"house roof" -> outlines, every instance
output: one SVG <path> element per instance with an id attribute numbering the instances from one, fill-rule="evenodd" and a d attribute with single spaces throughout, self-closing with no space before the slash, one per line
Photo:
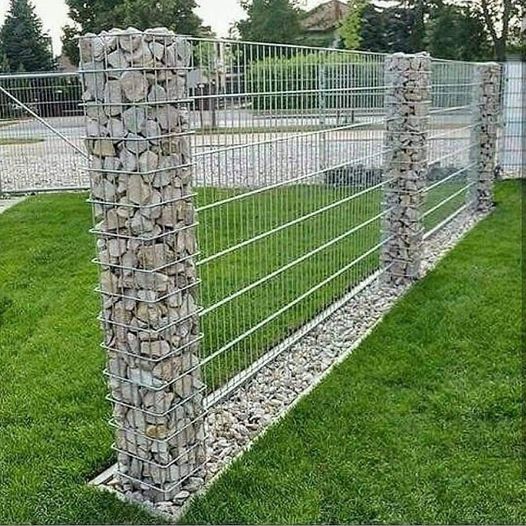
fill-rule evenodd
<path id="1" fill-rule="evenodd" d="M 319 5 L 306 13 L 302 21 L 303 30 L 317 32 L 335 30 L 341 23 L 347 14 L 350 8 L 347 3 L 339 0 L 330 0 Z"/>

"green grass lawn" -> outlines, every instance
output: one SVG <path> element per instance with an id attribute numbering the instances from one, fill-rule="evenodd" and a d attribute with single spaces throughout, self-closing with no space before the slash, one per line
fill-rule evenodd
<path id="1" fill-rule="evenodd" d="M 415 488 L 417 471 L 403 455 L 408 453 L 421 471 L 427 494 L 436 496 L 435 509 L 454 513 L 439 506 L 448 481 L 453 480 L 456 496 L 469 500 L 460 511 L 501 504 L 524 497 L 518 478 L 518 357 L 508 348 L 517 331 L 520 278 L 518 270 L 518 183 L 500 185 L 498 212 L 475 231 L 433 276 L 425 280 L 396 310 L 383 327 L 325 385 L 267 437 L 213 489 L 207 499 L 197 503 L 187 517 L 189 521 L 305 522 L 359 520 L 427 520 L 417 512 L 430 503 L 419 500 Z M 0 215 L 0 508 L 0 523 L 158 523 L 137 508 L 86 486 L 84 482 L 113 462 L 105 383 L 102 376 L 104 360 L 97 323 L 98 298 L 92 291 L 96 281 L 96 267 L 90 263 L 94 244 L 88 232 L 91 216 L 83 194 L 37 196 Z M 272 196 L 257 205 L 259 211 L 250 225 L 242 218 L 257 206 L 249 200 L 232 207 L 226 225 L 211 211 L 201 213 L 200 222 L 217 226 L 200 236 L 204 257 L 269 227 L 271 219 L 285 221 L 343 197 L 345 188 L 320 192 L 311 188 L 306 193 L 296 190 L 284 197 Z M 275 257 L 290 258 L 342 231 L 351 212 L 358 220 L 379 205 L 374 198 L 354 209 L 340 207 L 323 225 L 310 224 L 303 232 L 305 240 Z M 511 506 L 500 514 L 484 514 L 506 523 L 526 516 Z M 488 467 L 480 455 L 498 443 L 497 466 Z M 229 277 L 236 286 L 254 278 L 256 270 L 249 265 L 242 276 Z M 336 290 L 329 289 L 309 306 L 317 310 Z M 272 265 L 273 259 L 251 259 L 250 249 L 240 262 Z M 225 281 L 225 269 L 213 270 L 211 264 L 201 270 Z M 348 257 L 357 247 L 350 243 L 332 257 Z M 470 461 L 464 478 L 454 476 L 464 458 Z M 317 280 L 323 270 L 315 260 L 309 269 Z M 416 499 L 413 514 L 403 505 L 404 497 Z M 481 485 L 473 495 L 464 487 L 475 480 Z M 200 205 L 222 196 L 200 195 Z M 211 290 L 203 292 L 204 303 L 215 300 Z M 429 521 L 450 517 L 429 511 Z M 299 273 L 291 286 L 306 287 Z M 434 487 L 435 476 L 445 480 L 441 488 Z M 476 442 L 455 440 L 464 433 Z M 445 343 L 442 332 L 447 325 L 450 335 Z M 403 485 L 396 477 L 405 466 Z M 313 234 L 315 226 L 323 226 L 323 233 Z M 488 348 L 493 350 L 490 360 L 485 359 Z M 382 406 L 381 419 L 373 412 Z M 284 237 L 273 248 L 288 243 Z M 415 410 L 410 403 L 420 400 Z"/>
<path id="2" fill-rule="evenodd" d="M 199 524 L 280 523 L 524 523 L 526 519 L 526 484 L 522 477 L 523 453 L 521 426 L 521 359 L 520 350 L 521 290 L 520 182 L 500 183 L 497 194 L 499 206 L 492 216 L 474 230 L 437 269 L 408 294 L 358 350 L 222 476 L 206 495 L 193 503 L 183 522 Z"/>

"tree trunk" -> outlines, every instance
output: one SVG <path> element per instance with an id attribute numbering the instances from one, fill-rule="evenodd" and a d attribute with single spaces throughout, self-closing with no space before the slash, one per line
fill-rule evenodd
<path id="1" fill-rule="evenodd" d="M 506 41 L 502 38 L 501 38 L 494 42 L 495 56 L 496 60 L 501 63 L 506 61 L 507 54 L 506 51 Z"/>

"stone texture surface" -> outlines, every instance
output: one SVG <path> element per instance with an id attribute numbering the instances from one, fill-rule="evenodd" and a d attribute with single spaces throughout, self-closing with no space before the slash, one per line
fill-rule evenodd
<path id="1" fill-rule="evenodd" d="M 493 188 L 495 179 L 496 167 L 497 141 L 499 121 L 500 104 L 499 97 L 501 70 L 501 66 L 495 63 L 478 64 L 475 82 L 475 105 L 474 118 L 479 125 L 475 127 L 473 141 L 479 147 L 474 151 L 476 168 L 473 172 L 474 184 L 471 194 L 471 200 L 476 210 L 482 212 L 490 210 L 493 205 Z"/>
<path id="2" fill-rule="evenodd" d="M 386 121 L 384 175 L 386 179 L 384 202 L 386 213 L 384 220 L 384 236 L 385 242 L 382 252 L 382 263 L 387 269 L 384 280 L 390 284 L 401 285 L 419 278 L 421 273 L 421 265 L 423 234 L 422 208 L 425 197 L 425 190 L 428 167 L 427 160 L 427 136 L 429 125 L 430 73 L 430 57 L 426 54 L 408 55 L 397 53 L 386 58 L 385 70 L 387 90 L 386 97 Z"/>
<path id="3" fill-rule="evenodd" d="M 104 346 L 107 350 L 107 372 L 113 405 L 118 467 L 116 484 L 119 490 L 138 499 L 156 501 L 181 497 L 182 483 L 200 472 L 205 456 L 203 399 L 204 385 L 201 380 L 198 355 L 199 335 L 197 297 L 195 214 L 192 199 L 192 173 L 188 166 L 191 160 L 185 109 L 179 101 L 186 93 L 186 70 L 189 59 L 189 43 L 165 29 L 143 33 L 132 28 L 85 36 L 80 40 L 87 132 L 86 146 L 91 156 L 91 194 L 95 222 L 103 311 Z M 148 95 L 166 92 L 167 84 L 162 78 L 176 79 L 181 91 L 173 98 Z M 167 114 L 175 116 L 169 119 L 158 118 Z"/>

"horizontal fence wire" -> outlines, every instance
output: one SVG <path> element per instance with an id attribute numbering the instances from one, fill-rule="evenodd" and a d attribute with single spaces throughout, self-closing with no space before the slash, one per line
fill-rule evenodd
<path id="1" fill-rule="evenodd" d="M 521 177 L 526 177 L 526 160 L 525 153 L 526 129 L 525 125 L 526 111 L 526 63 L 517 60 L 508 62 L 503 65 L 504 79 L 502 83 L 501 105 L 502 109 L 501 116 L 501 126 L 499 150 L 499 164 L 504 176 Z"/>
<path id="2" fill-rule="evenodd" d="M 423 215 L 426 233 L 435 231 L 438 225 L 442 225 L 462 210 L 471 197 L 472 175 L 476 167 L 476 131 L 479 124 L 476 119 L 476 95 L 477 91 L 476 64 L 468 62 L 458 62 L 433 59 L 431 67 L 431 100 L 428 149 L 429 168 L 427 177 L 426 198 Z"/>
<path id="3" fill-rule="evenodd" d="M 82 90 L 80 80 L 76 72 L 70 73 L 52 73 L 0 75 L 0 193 L 34 192 L 62 189 L 88 188 L 87 160 L 83 152 L 84 120 L 81 105 Z"/>
<path id="4" fill-rule="evenodd" d="M 384 143 L 384 55 L 222 40 L 191 39 L 194 50 L 189 82 L 191 103 L 190 126 L 195 131 L 193 148 L 199 227 L 201 294 L 202 364 L 211 404 L 257 371 L 260 365 L 291 342 L 291 337 L 379 268 L 379 253 L 384 242 L 381 237 L 381 224 L 386 211 L 382 208 Z"/>

